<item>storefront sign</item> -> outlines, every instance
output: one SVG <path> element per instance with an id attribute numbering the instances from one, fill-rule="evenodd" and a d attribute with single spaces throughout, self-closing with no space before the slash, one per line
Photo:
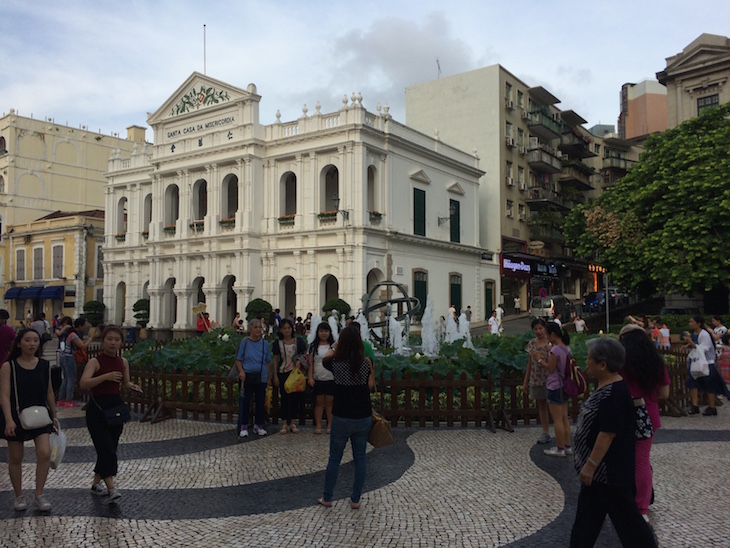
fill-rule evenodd
<path id="1" fill-rule="evenodd" d="M 513 273 L 517 271 L 529 273 L 531 272 L 531 265 L 525 263 L 521 261 L 519 263 L 515 262 L 507 258 L 503 258 L 503 266 L 504 270 L 511 270 Z"/>

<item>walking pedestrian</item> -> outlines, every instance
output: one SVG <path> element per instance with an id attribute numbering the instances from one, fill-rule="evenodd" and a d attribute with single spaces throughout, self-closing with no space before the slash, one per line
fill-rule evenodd
<path id="1" fill-rule="evenodd" d="M 114 502 L 122 497 L 115 485 L 115 477 L 118 472 L 117 448 L 123 429 L 123 423 L 110 424 L 105 414 L 105 410 L 115 408 L 125 403 L 121 395 L 121 387 L 141 393 L 140 387 L 130 381 L 129 362 L 118 355 L 122 346 L 123 336 L 122 330 L 116 326 L 107 326 L 101 334 L 101 353 L 89 360 L 84 369 L 80 383 L 81 388 L 90 392 L 91 400 L 86 407 L 86 421 L 88 430 L 97 454 L 91 490 L 92 495 L 108 496 L 108 502 Z"/>
<path id="2" fill-rule="evenodd" d="M 690 318 L 688 323 L 692 332 L 690 338 L 685 338 L 685 349 L 698 348 L 703 352 L 709 365 L 709 375 L 697 378 L 693 377 L 689 371 L 686 380 L 686 387 L 690 389 L 691 406 L 687 414 L 694 415 L 699 414 L 699 390 L 706 392 L 708 400 L 708 406 L 702 414 L 706 416 L 717 416 L 716 395 L 724 395 L 730 399 L 730 392 L 724 382 L 715 364 L 716 358 L 716 350 L 713 340 L 704 323 L 704 319 L 700 314 Z"/>
<path id="3" fill-rule="evenodd" d="M 586 362 L 587 372 L 598 380 L 597 388 L 581 407 L 575 434 L 575 468 L 578 473 L 581 486 L 570 542 L 571 548 L 593 547 L 608 514 L 624 547 L 657 547 L 656 540 L 649 524 L 643 519 L 635 502 L 635 446 L 636 416 L 629 388 L 618 372 L 625 360 L 625 351 L 621 343 L 612 338 L 602 337 L 587 341 L 588 355 Z"/>
<path id="4" fill-rule="evenodd" d="M 514 297 L 514 306 L 515 314 L 518 315 L 521 313 L 521 299 L 519 295 L 518 295 Z"/>
<path id="5" fill-rule="evenodd" d="M 59 427 L 56 413 L 55 398 L 50 380 L 50 363 L 40 357 L 40 337 L 35 330 L 27 328 L 18 333 L 7 360 L 0 369 L 0 403 L 4 420 L 4 424 L 0 436 L 7 440 L 8 448 L 8 470 L 11 484 L 15 494 L 14 510 L 19 512 L 28 509 L 28 501 L 22 490 L 22 465 L 24 454 L 24 441 L 34 440 L 36 454 L 36 476 L 34 506 L 43 513 L 51 510 L 51 503 L 44 497 L 44 488 L 50 465 L 50 433 Z M 46 410 L 49 422 L 45 425 L 26 429 L 20 419 L 21 411 L 33 406 L 37 406 Z"/>
<path id="6" fill-rule="evenodd" d="M 78 407 L 79 405 L 74 399 L 74 395 L 77 373 L 77 363 L 74 351 L 78 349 L 86 350 L 91 342 L 91 338 L 84 341 L 81 337 L 80 333 L 82 333 L 86 323 L 85 318 L 77 318 L 73 323 L 73 327 L 71 327 L 71 317 L 64 317 L 61 322 L 61 327 L 56 333 L 60 333 L 59 338 L 63 337 L 63 346 L 60 357 L 60 363 L 62 371 L 62 381 L 59 393 L 58 407 Z"/>

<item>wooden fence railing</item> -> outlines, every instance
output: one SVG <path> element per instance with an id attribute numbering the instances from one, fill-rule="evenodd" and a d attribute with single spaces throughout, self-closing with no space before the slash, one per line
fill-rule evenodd
<path id="1" fill-rule="evenodd" d="M 505 375 L 483 377 L 478 373 L 471 378 L 464 373 L 455 378 L 451 373 L 445 376 L 420 374 L 413 376 L 407 373 L 402 378 L 381 376 L 376 383 L 376 393 L 372 396 L 373 406 L 395 426 L 467 426 L 486 427 L 494 432 L 498 427 L 512 432 L 514 424 L 536 424 L 538 413 L 536 407 L 522 388 L 523 373 L 513 372 Z M 238 413 L 238 383 L 228 381 L 226 372 L 190 371 L 168 372 L 137 367 L 130 364 L 130 379 L 143 389 L 143 394 L 127 393 L 127 400 L 134 412 L 143 414 L 143 420 L 158 421 L 174 417 L 189 419 L 233 423 Z M 686 414 L 684 408 L 689 404 L 689 394 L 685 387 L 687 372 L 687 351 L 674 349 L 667 353 L 673 356 L 668 365 L 671 384 L 670 397 L 660 402 L 660 409 L 663 414 L 678 416 Z M 596 387 L 596 380 L 588 377 L 588 388 L 584 394 L 571 399 L 569 406 L 570 415 L 575 422 L 582 403 Z M 279 420 L 279 397 L 277 389 L 271 395 L 269 418 L 276 425 Z M 300 409 L 299 424 L 303 425 L 313 416 L 312 402 L 309 396 Z M 80 399 L 87 399 L 79 390 Z"/>

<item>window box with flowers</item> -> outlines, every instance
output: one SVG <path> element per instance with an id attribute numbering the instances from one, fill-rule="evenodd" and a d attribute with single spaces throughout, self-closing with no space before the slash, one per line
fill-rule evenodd
<path id="1" fill-rule="evenodd" d="M 337 210 L 331 210 L 329 211 L 324 211 L 319 213 L 318 216 L 319 220 L 327 222 L 328 221 L 332 221 L 336 220 L 337 214 Z"/>
<path id="2" fill-rule="evenodd" d="M 190 223 L 190 228 L 196 231 L 198 231 L 203 230 L 204 226 L 204 220 L 195 220 Z"/>
<path id="3" fill-rule="evenodd" d="M 288 215 L 283 215 L 277 218 L 280 225 L 292 225 L 296 222 L 295 221 L 296 214 L 286 214 Z"/>
<path id="4" fill-rule="evenodd" d="M 381 212 L 375 211 L 370 211 L 369 213 L 370 221 L 375 224 L 380 223 L 381 219 L 382 219 L 383 215 Z"/>
<path id="5" fill-rule="evenodd" d="M 120 242 L 124 242 L 126 238 L 126 233 L 118 233 L 120 234 L 116 234 L 115 237 L 116 241 Z"/>
<path id="6" fill-rule="evenodd" d="M 149 231 L 146 230 L 141 233 L 143 238 L 146 239 L 150 238 L 149 237 Z"/>
<path id="7" fill-rule="evenodd" d="M 172 224 L 173 225 L 168 225 L 164 226 L 163 231 L 166 234 L 170 235 L 174 235 L 176 232 L 176 225 Z"/>
<path id="8" fill-rule="evenodd" d="M 224 218 L 219 221 L 219 225 L 223 227 L 234 227 L 235 225 L 235 217 L 231 217 L 227 218 Z"/>

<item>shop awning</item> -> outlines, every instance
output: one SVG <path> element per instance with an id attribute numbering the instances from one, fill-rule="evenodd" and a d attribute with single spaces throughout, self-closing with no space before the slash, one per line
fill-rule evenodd
<path id="1" fill-rule="evenodd" d="M 38 299 L 43 291 L 43 286 L 33 286 L 35 287 L 24 288 L 21 293 L 19 299 Z"/>
<path id="2" fill-rule="evenodd" d="M 4 299 L 7 300 L 18 299 L 21 293 L 22 289 L 23 288 L 17 287 L 13 287 L 9 289 L 5 293 Z"/>
<path id="3" fill-rule="evenodd" d="M 40 295 L 40 299 L 44 299 L 59 300 L 63 299 L 65 294 L 65 290 L 63 286 L 47 286 L 42 289 Z"/>

